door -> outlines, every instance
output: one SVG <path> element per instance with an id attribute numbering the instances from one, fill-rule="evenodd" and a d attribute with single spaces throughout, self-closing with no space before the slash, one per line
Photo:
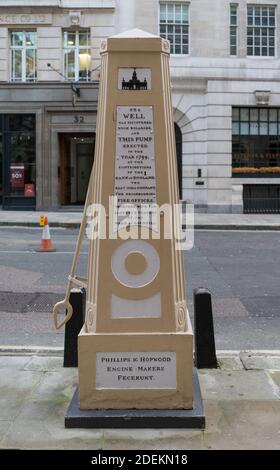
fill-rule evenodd
<path id="1" fill-rule="evenodd" d="M 70 204 L 71 194 L 71 172 L 70 149 L 70 137 L 64 134 L 60 134 L 59 137 L 60 161 L 60 168 L 58 174 L 60 178 L 60 197 L 61 205 L 65 205 Z"/>
<path id="2" fill-rule="evenodd" d="M 82 134 L 64 133 L 59 135 L 60 163 L 58 171 L 58 175 L 60 183 L 60 199 L 61 205 L 65 205 L 84 204 L 86 196 L 88 184 L 92 167 L 94 156 L 94 150 L 95 134 Z"/>
<path id="3" fill-rule="evenodd" d="M 77 203 L 84 203 L 86 196 L 90 175 L 93 163 L 93 143 L 87 142 L 89 143 L 78 143 L 76 146 L 76 151 L 77 183 Z"/>

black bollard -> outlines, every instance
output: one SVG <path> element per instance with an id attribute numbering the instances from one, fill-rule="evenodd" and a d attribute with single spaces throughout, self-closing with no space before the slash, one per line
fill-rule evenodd
<path id="1" fill-rule="evenodd" d="M 84 318 L 86 297 L 86 293 L 85 289 L 72 288 L 69 301 L 73 308 L 73 312 L 72 316 L 65 326 L 64 351 L 64 367 L 78 367 L 78 335 L 84 323 Z"/>
<path id="2" fill-rule="evenodd" d="M 206 289 L 202 288 L 194 289 L 194 335 L 195 347 L 194 345 L 195 353 L 195 365 L 198 369 L 207 368 L 217 368 L 218 366 L 216 354 L 215 343 L 213 319 L 211 296 L 210 292 Z"/>

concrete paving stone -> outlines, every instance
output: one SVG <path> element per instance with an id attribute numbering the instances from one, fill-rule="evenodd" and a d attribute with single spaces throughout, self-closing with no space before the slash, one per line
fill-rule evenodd
<path id="1" fill-rule="evenodd" d="M 24 370 L 45 371 L 59 371 L 63 370 L 63 358 L 61 357 L 48 357 L 36 356 L 32 356 L 31 360 L 30 360 L 24 368 Z"/>
<path id="2" fill-rule="evenodd" d="M 64 428 L 64 422 L 55 422 L 50 424 L 49 421 L 39 420 L 34 421 L 30 420 L 20 421 L 20 422 L 16 420 L 12 425 L 1 443 L 1 448 L 12 449 L 48 449 L 52 450 L 57 449 L 66 450 L 87 450 L 96 450 L 102 448 L 102 444 L 103 432 L 101 431 L 74 429 L 76 430 L 69 430 Z"/>
<path id="3" fill-rule="evenodd" d="M 261 400 L 255 401 L 241 400 L 233 401 L 219 401 L 215 403 L 211 403 L 205 402 L 206 414 L 212 416 L 208 421 L 208 425 L 204 434 L 204 444 L 208 449 L 227 450 L 263 450 L 279 450 L 280 436 L 280 401 L 271 401 Z M 209 425 L 209 421 L 216 419 L 213 426 Z"/>
<path id="4" fill-rule="evenodd" d="M 267 372 L 270 376 L 276 385 L 279 389 L 279 394 L 280 392 L 280 372 L 278 371 L 272 370 L 268 370 Z M 280 448 L 280 445 L 279 446 Z"/>
<path id="5" fill-rule="evenodd" d="M 280 401 L 280 389 L 278 385 L 274 379 L 273 381 L 272 374 L 275 371 L 270 370 L 266 370 L 265 372 L 268 378 L 270 384 L 273 389 L 275 394 L 278 398 Z"/>
<path id="6" fill-rule="evenodd" d="M 227 214 L 219 213 L 215 214 L 201 213 L 195 213 L 195 224 L 202 226 L 228 226 L 232 225 L 233 227 L 244 226 L 261 226 L 274 227 L 278 228 L 280 224 L 280 218 L 278 214 L 271 214 L 267 215 L 263 214 Z M 2 224 L 9 223 L 26 223 L 24 224 L 33 223 L 38 228 L 38 221 L 41 213 L 38 211 L 26 212 L 18 211 L 0 211 L 1 216 L 0 221 Z M 55 224 L 80 224 L 82 217 L 82 209 L 71 212 L 63 211 L 60 210 L 56 212 L 45 212 L 45 214 L 48 218 L 51 226 Z"/>
<path id="7" fill-rule="evenodd" d="M 63 393 L 67 387 L 76 387 L 78 380 L 78 368 L 64 368 L 59 371 L 55 371 L 44 373 L 42 373 L 42 379 L 35 391 L 34 389 L 34 395 L 36 392 L 36 396 L 45 397 L 45 399 L 49 399 L 58 394 Z"/>
<path id="8" fill-rule="evenodd" d="M 214 370 L 199 370 L 199 376 L 203 399 L 211 400 L 227 400 L 232 401 L 245 400 L 249 398 L 252 400 L 277 400 L 279 399 L 266 374 L 264 371 L 232 371 Z"/>
<path id="9" fill-rule="evenodd" d="M 238 356 L 236 357 L 233 356 L 229 357 L 223 356 L 225 357 L 218 357 L 218 362 L 220 369 L 225 370 L 243 370 L 244 368 L 242 363 L 239 357 Z"/>
<path id="10" fill-rule="evenodd" d="M 18 421 L 22 421 L 29 419 L 36 421 L 42 419 L 56 420 L 59 419 L 63 423 L 66 411 L 76 387 L 76 380 L 74 377 L 75 373 L 68 369 L 63 374 L 52 372 L 43 374 L 40 384 L 34 389 L 25 403 L 17 417 Z"/>
<path id="11" fill-rule="evenodd" d="M 1 443 L 3 439 L 4 439 L 6 435 L 9 431 L 10 427 L 12 423 L 12 421 L 8 420 L 1 420 L 0 418 L 0 449 L 1 447 Z"/>
<path id="12" fill-rule="evenodd" d="M 176 450 L 174 449 L 182 450 L 186 449 L 199 450 L 203 449 L 203 443 L 202 432 L 199 430 L 183 430 L 163 429 L 159 430 L 155 429 L 118 429 L 108 430 L 104 430 L 104 437 L 103 450 L 119 450 L 123 449 L 130 450 L 144 449 L 151 450 Z"/>
<path id="13" fill-rule="evenodd" d="M 20 356 L 0 354 L 0 372 L 2 376 L 2 369 L 6 369 L 10 370 L 11 368 L 15 368 L 19 370 L 23 370 L 26 365 L 31 361 L 31 357 L 29 356 Z"/>
<path id="14" fill-rule="evenodd" d="M 13 420 L 18 415 L 34 389 L 39 383 L 41 379 L 41 375 L 39 372 L 18 370 L 16 369 L 2 368 L 1 372 L 0 393 L 0 419 L 5 420 Z"/>
<path id="15" fill-rule="evenodd" d="M 245 353 L 241 352 L 240 355 L 241 360 L 244 365 L 244 368 L 248 370 L 255 369 L 260 370 L 267 369 L 280 370 L 280 356 L 266 355 L 253 355 L 249 353 Z"/>

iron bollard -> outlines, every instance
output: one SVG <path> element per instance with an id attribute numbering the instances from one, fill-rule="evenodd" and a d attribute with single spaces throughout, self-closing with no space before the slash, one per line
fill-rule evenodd
<path id="1" fill-rule="evenodd" d="M 64 367 L 78 367 L 78 342 L 77 344 L 78 335 L 84 323 L 86 293 L 85 289 L 72 288 L 69 301 L 73 308 L 73 314 L 69 321 L 65 325 L 64 352 Z"/>
<path id="2" fill-rule="evenodd" d="M 195 351 L 195 357 L 194 359 L 195 365 L 198 369 L 207 368 L 218 368 L 216 353 L 214 331 L 211 295 L 207 289 L 202 288 L 194 289 L 194 339 L 195 343 L 194 347 Z"/>

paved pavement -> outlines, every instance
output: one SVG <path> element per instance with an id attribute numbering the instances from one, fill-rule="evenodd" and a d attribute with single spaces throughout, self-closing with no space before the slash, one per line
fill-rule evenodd
<path id="1" fill-rule="evenodd" d="M 220 368 L 216 370 L 200 370 L 199 375 L 206 415 L 206 431 L 177 429 L 90 429 L 64 429 L 65 413 L 77 383 L 77 369 L 73 368 L 62 369 L 61 349 L 28 351 L 0 348 L 0 449 L 32 449 L 141 450 L 145 449 L 158 450 L 227 449 L 280 450 L 280 351 L 262 353 L 244 352 L 233 352 L 219 353 Z"/>
<path id="2" fill-rule="evenodd" d="M 227 229 L 260 230 L 280 230 L 280 214 L 213 214 L 195 213 L 195 228 L 200 229 Z M 63 227 L 78 228 L 82 217 L 82 211 L 76 212 L 69 211 L 65 212 L 61 210 L 56 212 L 16 211 L 0 211 L 0 226 L 38 226 L 40 215 L 43 214 L 48 217 L 50 226 L 55 227 Z"/>

